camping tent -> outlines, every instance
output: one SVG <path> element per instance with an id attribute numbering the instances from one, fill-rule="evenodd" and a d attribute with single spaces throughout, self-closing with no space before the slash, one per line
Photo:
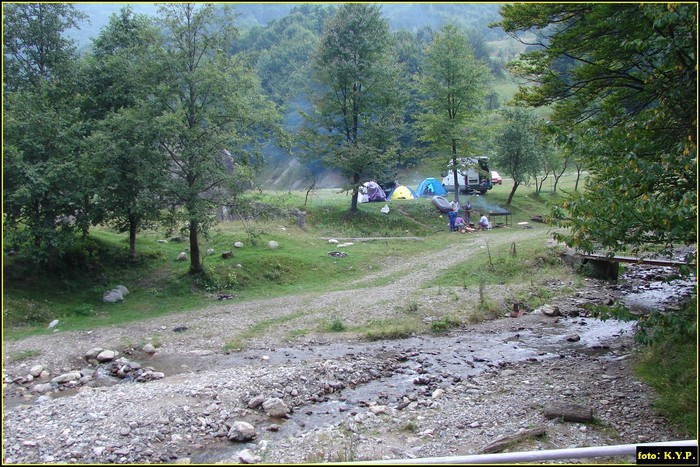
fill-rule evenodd
<path id="1" fill-rule="evenodd" d="M 414 191 L 410 188 L 406 186 L 402 185 L 398 187 L 391 193 L 390 200 L 405 199 L 414 199 L 418 197 Z"/>
<path id="2" fill-rule="evenodd" d="M 387 197 L 385 193 L 381 187 L 374 181 L 370 181 L 365 183 L 359 187 L 358 194 L 358 203 L 364 203 L 376 201 L 386 201 Z"/>
<path id="3" fill-rule="evenodd" d="M 370 202 L 375 201 L 386 201 L 386 197 L 385 193 L 382 189 L 375 181 L 370 181 L 364 184 L 366 186 L 368 198 Z"/>
<path id="4" fill-rule="evenodd" d="M 441 182 L 434 178 L 425 178 L 421 183 L 416 190 L 417 195 L 421 197 L 443 196 L 448 193 L 442 185 Z"/>

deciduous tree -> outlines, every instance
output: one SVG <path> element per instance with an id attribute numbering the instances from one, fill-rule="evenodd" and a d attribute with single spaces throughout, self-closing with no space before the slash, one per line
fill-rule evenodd
<path id="1" fill-rule="evenodd" d="M 449 167 L 453 172 L 455 183 L 455 201 L 459 200 L 459 185 L 457 171 L 461 164 L 460 159 L 475 155 L 474 147 L 468 144 L 474 140 L 475 128 L 470 128 L 469 124 L 473 122 L 483 104 L 489 72 L 485 65 L 476 60 L 466 37 L 455 25 L 448 25 L 438 32 L 427 49 L 423 75 L 419 82 L 419 87 L 422 97 L 421 103 L 422 111 L 418 118 L 419 125 L 422 131 L 422 140 L 430 144 L 440 158 L 450 161 Z"/>
<path id="2" fill-rule="evenodd" d="M 94 121 L 92 134 L 88 141 L 86 167 L 92 175 L 94 199 L 94 222 L 109 222 L 120 231 L 129 233 L 129 255 L 132 260 L 136 260 L 136 235 L 143 225 L 157 221 L 164 207 L 164 194 L 166 167 L 163 155 L 156 143 L 154 121 L 157 109 L 148 101 L 160 73 L 151 63 L 157 46 L 157 31 L 145 15 L 137 15 L 128 7 L 123 7 L 119 14 L 112 15 L 108 24 L 94 41 L 92 56 L 87 59 L 85 78 L 85 112 Z"/>
<path id="3" fill-rule="evenodd" d="M 536 46 L 511 65 L 513 70 L 532 81 L 532 86 L 522 87 L 517 97 L 520 102 L 535 106 L 553 105 L 552 119 L 565 130 L 578 135 L 578 144 L 594 143 L 597 150 L 581 151 L 590 174 L 585 192 L 571 197 L 553 213 L 562 226 L 571 227 L 571 233 L 559 237 L 587 252 L 603 248 L 615 252 L 630 246 L 637 248 L 652 244 L 670 247 L 674 244 L 696 244 L 697 237 L 697 5 L 682 3 L 559 3 L 555 4 L 515 4 L 502 6 L 500 26 L 520 41 Z"/>
<path id="4" fill-rule="evenodd" d="M 320 155 L 327 166 L 340 169 L 342 173 L 351 179 L 352 196 L 350 210 L 356 212 L 358 187 L 363 177 L 377 177 L 394 161 L 396 149 L 395 141 L 399 133 L 398 127 L 401 123 L 402 89 L 398 66 L 390 53 L 391 37 L 386 20 L 382 18 L 379 6 L 371 4 L 342 4 L 326 28 L 313 58 L 315 69 L 314 75 L 318 83 L 313 100 L 313 111 L 306 115 L 307 126 L 305 137 L 313 157 Z"/>
<path id="5" fill-rule="evenodd" d="M 72 5 L 58 4 L 3 4 L 3 51 L 4 55 L 3 98 L 3 204 L 5 239 L 34 261 L 46 262 L 64 254 L 73 242 L 76 231 L 87 232 L 89 225 L 89 195 L 85 189 L 80 153 L 80 146 L 85 133 L 78 105 L 79 88 L 76 81 L 77 57 L 74 45 L 62 36 L 65 30 L 78 24 L 82 17 Z"/>
<path id="6" fill-rule="evenodd" d="M 258 78 L 243 57 L 227 55 L 237 32 L 233 25 L 235 18 L 228 4 L 216 9 L 213 4 L 166 4 L 160 8 L 160 23 L 164 34 L 163 53 L 159 59 L 164 71 L 155 97 L 162 107 L 162 114 L 157 120 L 159 128 L 156 139 L 169 160 L 169 194 L 174 204 L 184 210 L 190 246 L 190 269 L 194 274 L 202 271 L 199 237 L 211 225 L 214 208 L 227 203 L 250 185 L 256 160 L 261 161 L 263 156 L 257 151 L 261 144 L 270 138 L 278 123 L 279 115 L 273 104 L 263 95 Z"/>
<path id="7" fill-rule="evenodd" d="M 537 120 L 531 112 L 522 108 L 506 108 L 501 109 L 504 119 L 502 129 L 496 140 L 497 151 L 495 161 L 504 172 L 513 178 L 514 184 L 506 203 L 509 206 L 518 187 L 532 176 L 536 175 L 541 168 L 538 149 L 536 130 Z"/>

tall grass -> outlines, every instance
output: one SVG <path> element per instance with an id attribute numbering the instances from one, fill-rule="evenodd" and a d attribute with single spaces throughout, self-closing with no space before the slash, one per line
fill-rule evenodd
<path id="1" fill-rule="evenodd" d="M 656 390 L 658 397 L 655 403 L 656 407 L 688 436 L 697 440 L 697 333 L 697 303 L 690 303 L 676 315 L 667 314 L 662 316 L 663 325 L 650 330 L 653 334 L 641 351 L 637 360 L 635 370 L 639 376 Z"/>

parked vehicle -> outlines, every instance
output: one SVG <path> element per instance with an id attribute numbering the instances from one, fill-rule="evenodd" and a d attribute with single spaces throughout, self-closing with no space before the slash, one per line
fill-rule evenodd
<path id="1" fill-rule="evenodd" d="M 479 158 L 460 159 L 460 166 L 457 171 L 458 183 L 461 192 L 468 194 L 477 192 L 483 195 L 493 187 L 490 175 L 491 173 L 488 166 L 489 161 L 489 157 L 477 157 Z M 442 183 L 443 187 L 448 191 L 455 191 L 454 170 L 448 170 L 442 174 L 443 178 Z"/>
<path id="2" fill-rule="evenodd" d="M 503 181 L 502 177 L 499 175 L 497 171 L 491 171 L 491 180 L 493 185 L 502 185 Z"/>

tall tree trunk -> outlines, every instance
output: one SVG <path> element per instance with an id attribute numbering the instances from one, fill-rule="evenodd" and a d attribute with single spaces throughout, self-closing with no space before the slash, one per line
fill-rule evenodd
<path id="1" fill-rule="evenodd" d="M 138 219 L 134 216 L 130 216 L 129 221 L 129 258 L 132 262 L 136 260 L 136 236 L 138 224 Z"/>
<path id="2" fill-rule="evenodd" d="M 351 207 L 351 212 L 357 212 L 358 208 L 358 198 L 359 188 L 360 176 L 357 172 L 353 175 L 353 179 L 354 187 L 352 192 Z"/>
<path id="3" fill-rule="evenodd" d="M 513 187 L 509 195 L 508 199 L 506 203 L 507 206 L 510 206 L 510 204 L 515 193 L 515 192 L 520 184 L 521 183 L 515 180 L 514 181 Z"/>
<path id="4" fill-rule="evenodd" d="M 459 195 L 460 187 L 458 177 L 458 166 L 456 144 L 456 140 L 452 139 L 452 154 L 453 166 L 454 188 L 455 192 L 454 199 L 455 203 L 459 203 Z"/>
<path id="5" fill-rule="evenodd" d="M 578 186 L 582 170 L 581 171 L 582 167 L 577 164 L 576 166 L 577 172 L 574 191 L 578 191 Z"/>
<path id="6" fill-rule="evenodd" d="M 191 263 L 190 270 L 191 273 L 198 273 L 202 271 L 200 256 L 198 241 L 198 222 L 194 220 L 190 220 L 189 232 L 190 246 Z"/>

